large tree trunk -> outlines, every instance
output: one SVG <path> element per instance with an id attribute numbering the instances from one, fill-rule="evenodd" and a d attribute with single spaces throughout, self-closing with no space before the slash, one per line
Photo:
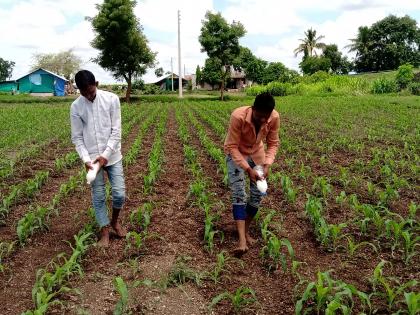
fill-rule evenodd
<path id="1" fill-rule="evenodd" d="M 130 103 L 130 98 L 132 87 L 131 76 L 129 76 L 127 82 L 126 98 L 126 102 L 129 103 Z"/>

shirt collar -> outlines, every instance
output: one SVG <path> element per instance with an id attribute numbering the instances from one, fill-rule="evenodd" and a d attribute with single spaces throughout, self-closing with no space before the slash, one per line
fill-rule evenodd
<path id="1" fill-rule="evenodd" d="M 246 114 L 245 121 L 249 123 L 249 124 L 253 124 L 252 121 L 252 106 L 249 106 L 251 107 L 247 107 L 249 108 L 245 110 L 247 111 Z M 268 125 L 268 123 L 270 123 L 273 117 L 273 115 L 274 109 L 266 123 L 263 125 Z"/>

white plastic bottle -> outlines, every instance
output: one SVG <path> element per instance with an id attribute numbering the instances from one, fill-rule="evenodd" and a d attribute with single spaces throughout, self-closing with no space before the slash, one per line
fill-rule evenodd
<path id="1" fill-rule="evenodd" d="M 87 184 L 89 184 L 90 185 L 95 179 L 100 167 L 99 162 L 95 163 L 91 163 L 91 165 L 93 168 L 94 169 L 89 169 L 86 176 Z"/>
<path id="2" fill-rule="evenodd" d="M 263 176 L 264 176 L 264 171 L 263 166 L 259 165 L 255 165 L 254 169 L 262 179 L 263 180 L 257 180 L 256 184 L 259 191 L 264 195 L 266 195 L 266 192 L 268 187 L 267 182 Z"/>

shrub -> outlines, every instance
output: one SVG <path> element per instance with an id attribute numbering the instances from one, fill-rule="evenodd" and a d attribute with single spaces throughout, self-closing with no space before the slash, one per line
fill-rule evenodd
<path id="1" fill-rule="evenodd" d="M 154 95 L 163 93 L 162 92 L 161 90 L 157 85 L 153 84 L 147 84 L 144 86 L 143 93 L 144 94 L 149 94 Z"/>
<path id="2" fill-rule="evenodd" d="M 411 93 L 411 94 L 415 95 L 420 96 L 420 82 L 411 82 L 408 86 L 408 88 Z"/>
<path id="3" fill-rule="evenodd" d="M 379 94 L 396 92 L 398 90 L 396 82 L 392 79 L 380 78 L 373 81 L 371 92 L 375 94 Z"/>
<path id="4" fill-rule="evenodd" d="M 399 88 L 399 89 L 403 89 L 407 87 L 409 83 L 413 80 L 414 76 L 413 67 L 411 64 L 405 64 L 400 66 L 399 67 L 396 76 L 396 82 Z"/>

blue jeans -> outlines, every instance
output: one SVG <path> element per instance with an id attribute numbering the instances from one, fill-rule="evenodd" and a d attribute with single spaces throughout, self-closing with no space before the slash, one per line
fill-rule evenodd
<path id="1" fill-rule="evenodd" d="M 262 193 L 258 189 L 255 182 L 250 181 L 250 196 L 248 200 L 246 190 L 245 170 L 243 169 L 235 163 L 230 155 L 227 155 L 226 160 L 228 171 L 229 183 L 232 194 L 232 204 L 241 206 L 247 204 L 255 208 L 259 207 L 262 197 Z M 249 157 L 247 161 L 252 169 L 255 165 L 254 161 Z"/>
<path id="2" fill-rule="evenodd" d="M 125 201 L 125 186 L 122 162 L 121 160 L 114 164 L 109 166 L 105 166 L 100 169 L 95 179 L 91 184 L 92 197 L 92 201 L 95 212 L 96 221 L 101 228 L 111 223 L 108 217 L 108 212 L 106 204 L 106 191 L 105 186 L 104 171 L 106 171 L 112 188 L 112 209 L 121 209 Z"/>

